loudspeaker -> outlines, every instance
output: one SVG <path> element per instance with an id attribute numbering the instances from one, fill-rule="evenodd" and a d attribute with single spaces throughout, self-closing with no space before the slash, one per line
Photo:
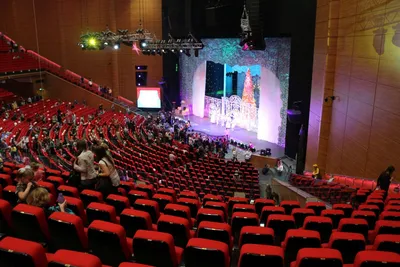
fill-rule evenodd
<path id="1" fill-rule="evenodd" d="M 289 122 L 293 123 L 294 124 L 301 124 L 303 123 L 303 119 L 302 112 L 300 110 L 290 109 L 288 110 L 287 111 L 287 115 Z"/>

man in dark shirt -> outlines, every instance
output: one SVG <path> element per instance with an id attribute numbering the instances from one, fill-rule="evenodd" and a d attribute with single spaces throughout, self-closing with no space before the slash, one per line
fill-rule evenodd
<path id="1" fill-rule="evenodd" d="M 393 174 L 395 170 L 396 169 L 392 166 L 390 166 L 383 172 L 382 172 L 377 181 L 377 187 L 378 187 L 382 190 L 388 191 L 391 183 L 393 179 Z"/>

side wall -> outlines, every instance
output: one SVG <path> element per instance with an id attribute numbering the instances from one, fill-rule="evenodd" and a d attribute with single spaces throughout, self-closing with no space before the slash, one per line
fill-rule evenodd
<path id="1" fill-rule="evenodd" d="M 139 17 L 144 15 L 143 27 L 156 34 L 158 38 L 162 38 L 162 17 L 161 13 L 162 0 L 146 0 L 142 1 L 126 0 L 111 1 L 107 0 L 88 0 L 82 1 L 72 0 L 45 0 L 35 1 L 35 9 L 32 0 L 2 0 L 0 11 L 0 31 L 8 35 L 25 48 L 33 50 L 54 61 L 63 67 L 93 80 L 99 84 L 108 86 L 113 88 L 113 94 L 122 96 L 135 102 L 136 96 L 135 65 L 148 65 L 148 86 L 156 86 L 162 75 L 162 57 L 156 56 L 139 56 L 132 52 L 130 47 L 123 46 L 118 52 L 111 49 L 101 51 L 82 51 L 77 45 L 80 35 L 87 31 L 101 31 L 105 29 L 107 24 L 113 32 L 119 29 L 126 29 L 133 31 L 139 28 Z M 143 2 L 143 7 L 139 8 L 139 2 Z"/>
<path id="2" fill-rule="evenodd" d="M 315 42 L 313 80 L 307 153 L 307 169 L 310 170 L 313 163 L 318 163 L 323 171 L 333 173 L 375 178 L 390 164 L 400 168 L 400 63 L 400 2 L 388 0 L 369 1 L 365 0 L 318 0 L 317 19 Z M 324 97 L 335 95 L 337 100 L 325 102 Z"/>

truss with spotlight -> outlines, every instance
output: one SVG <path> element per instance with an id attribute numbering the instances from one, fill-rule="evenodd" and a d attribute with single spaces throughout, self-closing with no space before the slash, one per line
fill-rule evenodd
<path id="1" fill-rule="evenodd" d="M 168 52 L 177 53 L 183 53 L 190 57 L 192 49 L 197 58 L 199 50 L 204 48 L 203 42 L 199 41 L 190 33 L 186 39 L 176 39 L 169 35 L 169 40 L 158 40 L 155 35 L 144 29 L 139 29 L 132 33 L 127 30 L 118 30 L 116 34 L 107 28 L 106 31 L 100 32 L 89 32 L 80 36 L 80 42 L 77 44 L 84 50 L 102 50 L 109 46 L 116 50 L 120 48 L 121 44 L 132 47 L 132 50 L 136 51 L 139 55 L 140 50 L 145 55 L 161 55 Z"/>

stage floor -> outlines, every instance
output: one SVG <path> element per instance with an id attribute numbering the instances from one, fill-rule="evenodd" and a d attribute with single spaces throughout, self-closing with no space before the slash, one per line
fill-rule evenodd
<path id="1" fill-rule="evenodd" d="M 284 148 L 272 143 L 265 141 L 257 139 L 257 133 L 253 132 L 250 132 L 243 128 L 235 127 L 234 131 L 230 128 L 229 133 L 230 138 L 242 143 L 246 143 L 247 144 L 251 142 L 257 150 L 259 150 L 267 148 L 271 148 L 272 157 L 276 157 L 279 158 L 284 156 Z M 204 133 L 211 136 L 224 136 L 226 131 L 225 127 L 211 123 L 208 118 L 201 118 L 193 115 L 189 116 L 189 117 L 193 130 L 199 132 Z"/>

